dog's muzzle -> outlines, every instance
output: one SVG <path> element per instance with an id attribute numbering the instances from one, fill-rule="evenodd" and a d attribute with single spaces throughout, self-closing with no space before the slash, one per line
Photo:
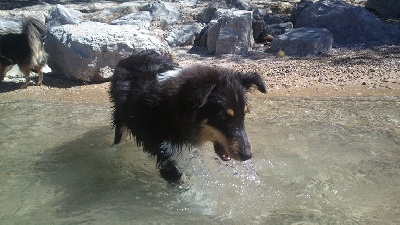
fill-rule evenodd
<path id="1" fill-rule="evenodd" d="M 215 152 L 222 160 L 227 161 L 231 160 L 231 158 L 242 161 L 248 160 L 252 158 L 251 145 L 247 138 L 247 134 L 244 132 L 237 132 L 233 137 L 227 140 L 227 143 L 223 144 L 218 142 L 214 142 L 214 148 Z"/>

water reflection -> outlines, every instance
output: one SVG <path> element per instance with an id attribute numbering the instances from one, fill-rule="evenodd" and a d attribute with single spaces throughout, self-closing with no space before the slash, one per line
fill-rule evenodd
<path id="1" fill-rule="evenodd" d="M 109 126 L 110 108 L 106 105 L 69 105 L 28 101 L 0 102 L 0 176 L 0 222 L 6 224 L 37 224 L 41 223 L 62 224 L 86 223 L 105 224 L 146 224 L 150 223 L 167 224 L 209 223 L 218 224 L 351 224 L 355 223 L 388 224 L 400 223 L 400 123 L 399 98 L 281 99 L 266 99 L 261 105 L 259 99 L 250 103 L 252 111 L 247 118 L 246 128 L 253 147 L 254 159 L 244 162 L 224 162 L 217 159 L 210 145 L 180 155 L 180 165 L 185 171 L 184 182 L 175 185 L 169 184 L 160 178 L 155 167 L 155 160 L 136 148 L 130 140 L 118 146 L 112 146 L 113 133 Z"/>

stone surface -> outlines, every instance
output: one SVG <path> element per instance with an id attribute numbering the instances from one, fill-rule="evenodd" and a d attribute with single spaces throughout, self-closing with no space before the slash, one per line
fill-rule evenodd
<path id="1" fill-rule="evenodd" d="M 22 33 L 22 23 L 20 20 L 12 19 L 13 18 L 0 17 L 0 35 L 5 34 L 14 33 L 19 34 L 17 33 Z"/>
<path id="2" fill-rule="evenodd" d="M 50 13 L 49 17 L 46 20 L 46 25 L 49 27 L 57 26 L 61 25 L 70 24 L 77 24 L 81 23 L 77 15 L 81 13 L 80 12 L 75 10 L 70 10 L 63 6 L 58 4 L 54 8 Z"/>
<path id="3" fill-rule="evenodd" d="M 295 28 L 305 27 L 322 28 L 326 28 L 333 34 L 336 44 L 340 46 L 355 45 L 370 45 L 393 44 L 400 43 L 400 29 L 384 22 L 372 14 L 364 8 L 352 5 L 339 0 L 321 0 L 304 8 L 295 20 Z"/>
<path id="4" fill-rule="evenodd" d="M 49 33 L 46 38 L 46 50 L 50 55 L 48 63 L 54 72 L 70 78 L 90 82 L 95 82 L 108 80 L 112 74 L 115 66 L 119 60 L 128 56 L 135 51 L 142 51 L 150 49 L 154 49 L 162 53 L 166 53 L 170 51 L 168 46 L 164 41 L 144 30 L 137 30 L 133 25 L 121 25 L 117 26 L 94 22 L 85 22 L 78 25 L 64 25 L 51 28 Z"/>
<path id="5" fill-rule="evenodd" d="M 209 53 L 224 54 L 232 53 L 235 54 L 246 54 L 250 50 L 253 43 L 252 24 L 252 12 L 242 10 L 238 11 L 222 10 L 218 10 L 216 13 L 218 14 L 217 19 L 211 21 L 208 28 L 207 47 Z"/>
<path id="6" fill-rule="evenodd" d="M 297 29 L 293 29 L 288 32 L 284 34 L 280 35 L 272 41 L 271 45 L 271 49 L 278 51 L 283 51 L 287 55 L 303 56 L 307 55 L 311 55 L 321 53 L 328 53 L 332 48 L 333 39 L 333 35 L 327 30 L 323 28 L 299 28 Z"/>
<path id="7" fill-rule="evenodd" d="M 151 24 L 152 19 L 153 19 L 149 11 L 140 11 L 140 12 L 136 12 L 126 15 L 111 22 L 112 25 L 134 25 L 138 28 L 136 29 L 149 29 Z"/>
<path id="8" fill-rule="evenodd" d="M 387 18 L 400 18 L 400 1 L 398 0 L 368 0 L 366 3 L 365 7 L 374 11 L 381 16 Z"/>
<path id="9" fill-rule="evenodd" d="M 171 46 L 182 46 L 191 45 L 193 44 L 195 39 L 200 33 L 203 28 L 200 24 L 196 24 L 180 26 L 175 28 L 172 28 L 166 32 L 165 38 L 166 42 Z"/>

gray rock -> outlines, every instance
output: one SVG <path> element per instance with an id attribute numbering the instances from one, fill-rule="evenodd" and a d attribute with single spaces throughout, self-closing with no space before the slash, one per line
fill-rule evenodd
<path id="1" fill-rule="evenodd" d="M 272 41 L 271 45 L 271 49 L 275 51 L 284 51 L 286 55 L 303 56 L 329 52 L 332 48 L 333 39 L 333 35 L 327 29 L 321 28 L 301 28 L 297 29 L 293 29 L 288 32 L 284 34 L 280 35 Z"/>
<path id="2" fill-rule="evenodd" d="M 17 34 L 22 33 L 22 21 L 4 17 L 0 17 L 0 35 L 6 34 L 13 33 Z"/>
<path id="3" fill-rule="evenodd" d="M 179 20 L 181 15 L 180 14 L 179 10 L 171 4 L 166 2 L 160 1 L 156 1 L 149 3 L 148 6 L 147 5 L 146 10 L 150 12 L 153 18 L 166 21 L 167 24 L 171 24 L 174 23 Z"/>
<path id="4" fill-rule="evenodd" d="M 290 22 L 285 22 L 287 23 L 274 24 L 266 26 L 265 30 L 265 34 L 268 35 L 268 34 L 274 37 L 278 36 L 279 35 L 283 34 L 292 29 L 293 29 L 293 24 Z"/>
<path id="5" fill-rule="evenodd" d="M 390 25 L 379 19 L 369 12 L 364 8 L 352 5 L 339 0 L 321 0 L 304 8 L 301 12 L 296 20 L 295 28 L 305 27 L 322 28 L 326 28 L 333 34 L 335 41 L 339 46 L 348 45 L 375 45 L 400 43 L 400 30 L 394 26 Z"/>
<path id="6" fill-rule="evenodd" d="M 51 27 L 56 26 L 68 24 L 79 24 L 80 22 L 77 15 L 81 13 L 80 12 L 75 10 L 70 10 L 74 12 L 72 13 L 62 5 L 57 4 L 54 8 L 50 13 L 49 17 L 47 18 L 46 23 L 47 27 Z"/>
<path id="7" fill-rule="evenodd" d="M 173 28 L 166 32 L 165 39 L 170 46 L 179 46 L 192 45 L 197 35 L 199 35 L 201 31 L 204 28 L 199 24 L 194 24 L 190 25 L 186 25 Z"/>
<path id="8" fill-rule="evenodd" d="M 252 20 L 252 12 L 250 11 L 238 10 L 240 11 L 222 10 L 218 10 L 217 13 L 218 17 L 210 22 L 208 30 L 207 43 L 207 48 L 209 53 L 224 54 L 246 54 L 251 48 L 253 43 Z"/>
<path id="9" fill-rule="evenodd" d="M 368 0 L 365 5 L 366 8 L 376 11 L 380 16 L 387 18 L 400 18 L 400 1 L 398 0 Z"/>
<path id="10" fill-rule="evenodd" d="M 136 29 L 149 29 L 152 19 L 150 12 L 146 11 L 142 11 L 138 12 L 135 12 L 117 19 L 111 22 L 112 25 L 134 25 L 138 28 Z"/>
<path id="11" fill-rule="evenodd" d="M 210 5 L 204 9 L 201 14 L 199 18 L 200 22 L 204 23 L 208 23 L 212 20 L 214 16 L 216 11 L 217 11 L 217 8 L 211 5 Z"/>
<path id="12" fill-rule="evenodd" d="M 154 49 L 163 54 L 170 52 L 168 45 L 157 37 L 148 31 L 138 30 L 133 25 L 111 25 L 95 22 L 84 22 L 77 25 L 64 25 L 56 27 L 52 27 L 45 40 L 46 46 L 46 50 L 50 55 L 48 63 L 53 72 L 71 78 L 87 82 L 91 82 L 106 81 L 112 76 L 113 70 L 118 61 L 128 56 L 133 52 L 142 51 L 150 49 Z"/>

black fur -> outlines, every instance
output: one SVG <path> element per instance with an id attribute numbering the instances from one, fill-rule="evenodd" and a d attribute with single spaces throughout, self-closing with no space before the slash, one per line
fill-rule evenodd
<path id="1" fill-rule="evenodd" d="M 24 75 L 26 80 L 22 88 L 26 88 L 30 81 L 30 71 L 35 70 L 39 75 L 39 80 L 37 84 L 41 86 L 43 78 L 43 68 L 46 64 L 47 60 L 47 55 L 44 50 L 43 41 L 44 36 L 47 34 L 47 27 L 40 21 L 33 18 L 29 18 L 23 22 L 23 26 L 22 33 L 17 34 L 13 33 L 2 35 L 0 37 L 0 82 L 2 81 L 12 65 L 17 64 Z"/>
<path id="2" fill-rule="evenodd" d="M 227 69 L 197 65 L 180 70 L 177 75 L 161 81 L 157 78 L 159 74 L 175 69 L 177 65 L 168 57 L 162 56 L 153 51 L 133 55 L 119 62 L 112 78 L 110 88 L 110 96 L 114 107 L 113 118 L 113 124 L 115 128 L 115 144 L 120 143 L 122 136 L 122 131 L 126 128 L 136 139 L 137 143 L 152 155 L 157 156 L 159 169 L 163 177 L 170 180 L 180 179 L 181 173 L 170 159 L 172 153 L 170 147 L 179 149 L 184 145 L 191 145 L 198 146 L 207 141 L 213 142 L 216 153 L 224 160 L 229 160 L 233 158 L 239 160 L 246 160 L 251 158 L 251 147 L 244 128 L 244 117 L 246 105 L 246 91 L 254 84 L 260 92 L 266 93 L 265 84 L 258 73 L 240 73 Z"/>

